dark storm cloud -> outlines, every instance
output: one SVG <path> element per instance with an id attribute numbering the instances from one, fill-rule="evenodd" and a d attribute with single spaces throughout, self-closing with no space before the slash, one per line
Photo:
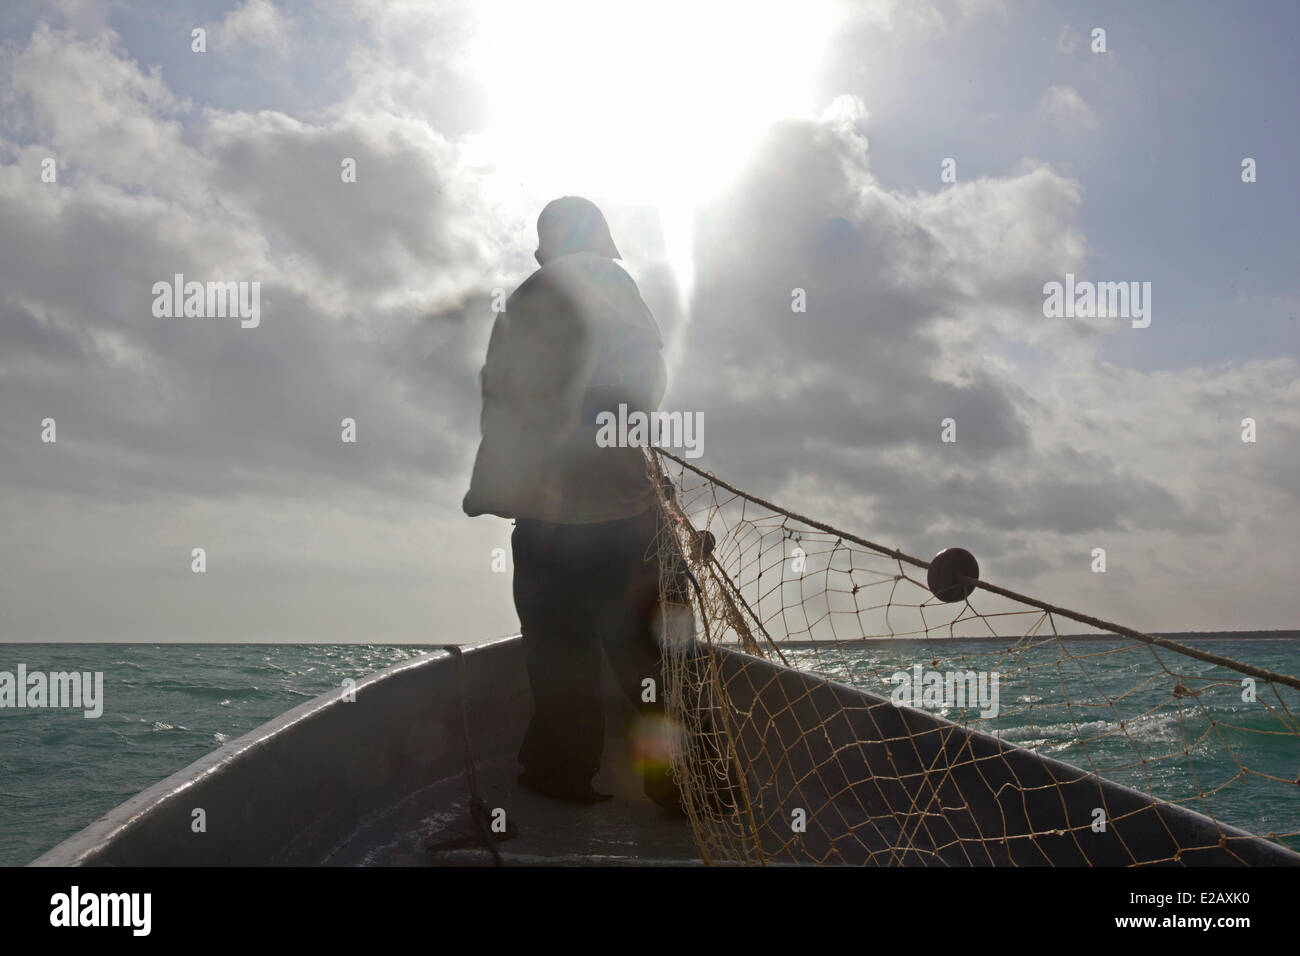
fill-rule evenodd
<path id="1" fill-rule="evenodd" d="M 150 58 L 171 39 L 147 35 L 142 59 L 93 17 L 80 35 L 38 27 L 0 50 L 0 512 L 6 528 L 3 636 L 96 637 L 109 619 L 121 637 L 412 638 L 501 634 L 513 626 L 508 577 L 488 572 L 490 549 L 508 545 L 508 521 L 464 518 L 458 510 L 479 433 L 478 377 L 492 321 L 491 290 L 510 290 L 532 270 L 533 224 L 543 201 L 492 167 L 502 157 L 472 150 L 482 86 L 439 17 L 371 2 L 348 6 L 351 34 L 313 39 L 307 19 L 249 21 L 255 42 L 230 61 Z M 705 413 L 704 467 L 793 509 L 922 556 L 956 543 L 973 548 L 995 580 L 1029 592 L 1044 569 L 1092 601 L 1088 549 L 1100 545 L 1144 575 L 1107 580 L 1159 627 L 1225 616 L 1229 596 L 1263 620 L 1294 623 L 1286 564 L 1259 545 L 1292 535 L 1300 428 L 1293 358 L 1148 374 L 1104 360 L 1099 330 L 1043 319 L 1041 284 L 1087 265 L 1088 242 L 1074 225 L 1084 187 L 1031 158 L 1011 173 L 901 193 L 873 177 L 860 102 L 841 96 L 821 118 L 777 124 L 729 189 L 698 209 L 691 308 L 679 309 L 680 263 L 668 261 L 657 207 L 606 205 L 617 242 L 676 355 L 665 407 Z M 241 330 L 237 319 L 156 318 L 150 288 L 180 272 L 189 280 L 261 281 L 261 325 Z M 1188 593 L 1189 568 L 1207 578 L 1232 568 L 1231 594 Z M 195 583 L 187 558 L 193 544 L 211 545 L 220 573 Z M 1259 444 L 1240 443 L 1239 420 L 1259 419 Z M 57 418 L 59 443 L 40 443 L 40 420 Z M 358 444 L 338 440 L 342 417 L 357 419 Z M 40 182 L 43 158 L 58 158 L 59 183 Z M 357 183 L 341 182 L 342 158 L 357 159 Z M 942 419 L 956 419 L 957 443 L 940 442 Z M 807 290 L 807 313 L 790 311 L 793 288 Z M 338 55 L 298 72 L 322 48 Z"/>
<path id="2" fill-rule="evenodd" d="M 204 130 L 205 151 L 214 163 L 209 182 L 224 204 L 248 210 L 270 245 L 308 257 L 327 281 L 341 283 L 352 294 L 387 292 L 410 281 L 414 270 L 455 270 L 449 278 L 461 278 L 467 269 L 487 269 L 483 233 L 470 228 L 474 211 L 451 184 L 456 151 L 427 127 L 394 120 L 390 124 L 310 126 L 280 114 L 216 114 Z M 356 163 L 355 182 L 343 181 L 345 158 Z"/>
<path id="3" fill-rule="evenodd" d="M 59 150 L 29 149 L 21 162 L 0 168 L 0 354 L 10 359 L 0 382 L 5 414 L 0 430 L 0 478 L 10 485 L 132 501 L 163 493 L 234 499 L 246 493 L 299 495 L 334 484 L 408 493 L 463 470 L 477 413 L 476 365 L 490 324 L 489 233 L 470 186 L 452 182 L 455 152 L 431 130 L 394 118 L 309 125 L 275 113 L 207 113 L 193 147 L 166 116 L 175 102 L 157 76 L 147 76 L 103 38 L 82 42 L 41 28 L 14 62 L 15 88 L 24 92 L 30 127 L 63 147 Z M 153 313 L 154 285 L 179 273 L 188 280 L 260 282 L 261 323 L 242 329 L 237 318 L 159 317 Z M 102 108 L 92 115 L 56 94 L 65 75 L 102 79 Z M 39 162 L 46 151 L 59 156 L 60 182 L 41 182 Z M 57 419 L 59 443 L 46 448 L 36 439 L 43 417 Z M 344 417 L 357 420 L 357 444 L 339 441 Z M 341 182 L 342 158 L 357 159 L 357 183 Z M 112 134 L 113 116 L 126 117 L 131 137 Z M 141 148 L 153 148 L 159 172 L 150 175 Z"/>
<path id="4" fill-rule="evenodd" d="M 9 357 L 40 361 L 58 365 L 85 361 L 91 345 L 78 330 L 61 325 L 51 319 L 42 319 L 20 304 L 7 299 L 0 299 L 0 328 L 5 350 Z"/>
<path id="5" fill-rule="evenodd" d="M 697 230 L 697 283 L 691 322 L 669 396 L 671 407 L 703 411 L 708 459 L 720 474 L 744 475 L 749 486 L 771 495 L 796 477 L 813 478 L 845 493 L 869 495 L 876 503 L 876 529 L 907 539 L 944 524 L 974 524 L 1000 532 L 1047 531 L 1070 533 L 1131 527 L 1168 527 L 1186 518 L 1177 498 L 1151 481 L 1122 474 L 1113 461 L 1046 442 L 1030 425 L 1036 401 L 999 370 L 967 355 L 959 378 L 943 370 L 953 365 L 936 323 L 957 313 L 977 323 L 999 304 L 998 284 L 969 287 L 980 268 L 952 252 L 966 246 L 969 229 L 998 232 L 1015 213 L 1042 220 L 1036 206 L 1059 210 L 1071 190 L 1033 173 L 1023 209 L 983 197 L 973 200 L 983 219 L 958 208 L 947 227 L 942 219 L 881 189 L 868 172 L 865 140 L 841 123 L 804 121 L 780 124 L 734 189 L 700 214 Z M 1024 278 L 1040 266 L 1017 260 L 999 264 L 997 278 L 1020 275 L 1020 284 L 1004 282 L 1010 296 L 1023 295 Z M 792 291 L 806 290 L 807 313 L 791 311 Z M 956 422 L 956 443 L 941 442 L 942 420 Z"/>
<path id="6" fill-rule="evenodd" d="M 88 360 L 49 366 L 27 363 L 0 382 L 8 417 L 4 436 L 10 450 L 0 468 L 4 481 L 44 489 L 133 498 L 162 493 L 231 497 L 254 492 L 300 496 L 336 483 L 415 494 L 420 483 L 458 471 L 465 453 L 462 423 L 473 420 L 478 398 L 467 347 L 443 348 L 442 343 L 471 341 L 469 306 L 424 318 L 394 341 L 374 343 L 357 323 L 325 321 L 291 292 L 269 285 L 266 294 L 276 302 L 257 329 L 241 330 L 234 320 L 167 318 L 133 340 L 149 370 L 145 375 L 96 354 Z M 59 444 L 48 449 L 36 441 L 40 419 L 48 415 L 58 420 Z M 357 444 L 340 442 L 340 423 L 345 416 L 357 421 Z M 7 348 L 16 327 L 10 324 L 0 339 Z"/>

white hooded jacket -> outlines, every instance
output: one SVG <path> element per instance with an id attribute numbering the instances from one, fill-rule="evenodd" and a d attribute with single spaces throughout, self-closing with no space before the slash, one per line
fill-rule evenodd
<path id="1" fill-rule="evenodd" d="M 597 446 L 594 414 L 602 409 L 617 413 L 620 401 L 633 410 L 657 410 L 667 384 L 660 329 L 631 277 L 611 258 L 590 252 L 576 252 L 552 258 L 514 291 L 494 325 L 482 374 L 482 436 L 463 510 L 472 516 L 488 513 L 510 518 L 530 518 L 565 524 L 583 524 L 632 517 L 654 505 L 655 497 L 641 448 Z"/>

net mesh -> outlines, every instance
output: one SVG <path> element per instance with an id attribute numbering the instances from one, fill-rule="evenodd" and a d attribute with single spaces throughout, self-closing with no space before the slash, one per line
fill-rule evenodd
<path id="1" fill-rule="evenodd" d="M 964 601 L 940 602 L 926 586 L 926 562 L 805 518 L 742 491 L 660 449 L 645 450 L 666 522 L 659 543 L 667 717 L 677 729 L 672 764 L 702 859 L 712 863 L 848 863 L 926 865 L 1053 864 L 1108 865 L 1249 862 L 1261 843 L 1300 850 L 1300 680 L 1046 605 L 983 582 Z M 1153 808 L 1182 807 L 1206 818 L 1189 826 L 1186 814 L 1153 814 Z"/>

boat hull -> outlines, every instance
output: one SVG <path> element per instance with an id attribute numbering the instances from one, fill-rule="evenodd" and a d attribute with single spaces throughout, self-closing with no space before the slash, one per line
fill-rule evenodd
<path id="1" fill-rule="evenodd" d="M 850 864 L 992 866 L 1297 865 L 1300 857 L 1286 848 L 1179 806 L 1154 802 L 1145 794 L 918 709 L 897 706 L 885 698 L 727 649 L 720 654 L 719 669 L 733 710 L 746 716 L 734 722 L 751 792 L 762 806 L 762 844 L 769 859 Z M 788 822 L 797 806 L 806 809 L 807 831 L 794 840 Z"/>
<path id="2" fill-rule="evenodd" d="M 545 864 L 699 862 L 687 823 L 669 818 L 640 795 L 630 755 L 611 742 L 601 780 L 618 798 L 590 809 L 555 803 L 517 788 L 513 756 L 532 710 L 520 638 L 516 635 L 464 647 L 462 663 L 442 649 L 360 680 L 350 701 L 342 690 L 323 695 L 246 734 L 126 802 L 33 862 L 40 866 L 430 865 L 494 862 L 468 822 L 461 700 L 463 677 L 471 744 L 483 797 L 519 834 L 497 846 L 504 863 Z M 734 707 L 749 717 L 737 724 L 755 798 L 765 802 L 763 842 L 772 862 L 889 863 L 905 865 L 1120 865 L 1156 861 L 1178 864 L 1295 865 L 1300 857 L 1285 848 L 1065 765 L 869 694 L 724 648 L 718 654 Z M 794 842 L 784 822 L 794 804 L 836 811 L 809 815 L 809 829 Z M 612 728 L 631 724 L 634 712 L 611 688 L 606 699 Z M 1090 831 L 1096 806 L 1109 809 L 1106 833 Z M 785 752 L 779 741 L 802 739 L 807 745 Z"/>

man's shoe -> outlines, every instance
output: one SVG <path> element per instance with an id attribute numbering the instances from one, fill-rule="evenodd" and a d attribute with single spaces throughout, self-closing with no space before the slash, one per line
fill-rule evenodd
<path id="1" fill-rule="evenodd" d="M 685 818 L 689 816 L 686 810 L 680 790 L 674 781 L 667 775 L 647 773 L 644 778 L 643 790 L 648 798 L 671 815 L 678 818 Z"/>
<path id="2" fill-rule="evenodd" d="M 672 817 L 676 819 L 688 819 L 689 815 L 679 792 L 668 796 L 656 795 L 649 795 L 651 800 L 664 810 Z"/>
<path id="3" fill-rule="evenodd" d="M 563 801 L 585 805 L 592 805 L 613 799 L 613 794 L 606 794 L 595 791 L 588 782 L 580 783 L 564 782 L 538 776 L 525 771 L 516 779 L 519 785 L 551 798 Z"/>

